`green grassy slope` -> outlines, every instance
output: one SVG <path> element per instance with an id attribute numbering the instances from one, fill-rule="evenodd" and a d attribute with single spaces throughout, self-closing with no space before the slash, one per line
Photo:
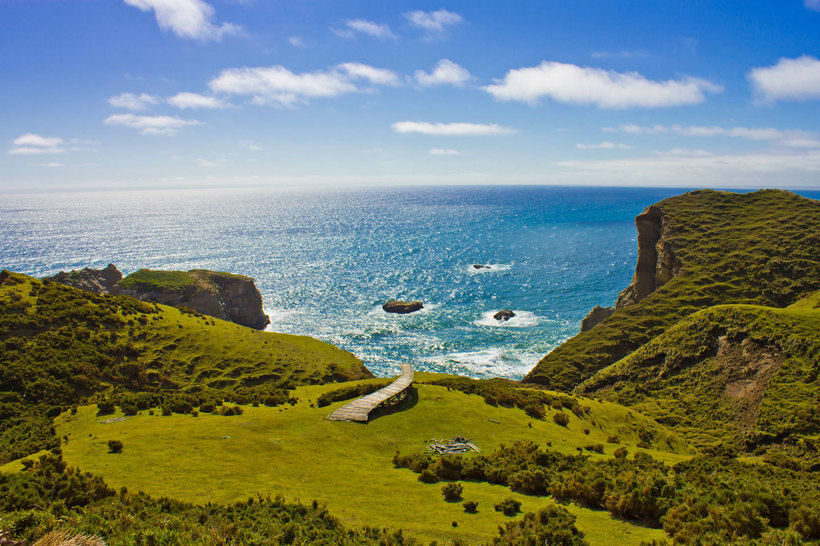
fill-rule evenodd
<path id="1" fill-rule="evenodd" d="M 127 297 L 98 295 L 55 283 L 4 271 L 0 275 L 0 463 L 56 445 L 49 421 L 64 408 L 104 393 L 139 391 L 162 397 L 164 393 L 212 393 L 214 397 L 244 399 L 292 385 L 356 379 L 373 376 L 356 357 L 331 345 L 308 337 L 263 332 L 175 308 L 141 302 Z"/>
<path id="2" fill-rule="evenodd" d="M 772 444 L 785 444 L 802 447 L 809 459 L 818 459 L 815 443 L 820 430 L 820 291 L 784 309 L 750 305 L 721 305 L 694 313 L 618 362 L 602 370 L 580 385 L 577 390 L 588 395 L 593 394 L 627 405 L 672 427 L 698 446 L 734 444 L 749 450 Z"/>
<path id="3" fill-rule="evenodd" d="M 702 190 L 666 199 L 657 204 L 666 220 L 662 239 L 683 265 L 680 274 L 638 303 L 618 310 L 609 318 L 595 327 L 574 337 L 544 357 L 524 380 L 556 389 L 570 390 L 597 372 L 629 354 L 682 319 L 701 309 L 720 304 L 746 304 L 783 307 L 820 288 L 820 203 L 781 190 L 767 190 L 744 194 Z"/>
<path id="4" fill-rule="evenodd" d="M 399 528 L 422 539 L 485 541 L 495 535 L 497 526 L 511 519 L 492 510 L 493 505 L 509 495 L 520 500 L 526 512 L 551 504 L 550 498 L 519 495 L 502 486 L 464 481 L 463 499 L 480 502 L 477 515 L 466 514 L 460 503 L 444 502 L 440 484 L 422 484 L 410 470 L 393 468 L 392 459 L 395 452 L 414 453 L 422 450 L 430 439 L 466 435 L 487 454 L 516 440 L 530 440 L 563 453 L 578 454 L 577 448 L 596 443 L 604 444 L 604 455 L 583 451 L 595 459 L 609 458 L 617 447 L 625 446 L 632 452 L 644 451 L 671 464 L 689 458 L 685 443 L 658 424 L 614 403 L 578 398 L 591 411 L 582 419 L 571 413 L 567 428 L 554 423 L 549 409 L 544 420 L 533 419 L 519 409 L 488 406 L 481 397 L 423 383 L 417 385 L 417 399 L 398 412 L 383 415 L 365 424 L 325 421 L 324 417 L 345 402 L 338 402 L 322 408 L 311 407 L 320 394 L 338 387 L 325 385 L 299 387 L 293 392 L 299 401 L 296 405 L 273 408 L 245 406 L 243 415 L 226 417 L 208 414 L 161 416 L 143 412 L 126 420 L 104 424 L 92 407 L 81 407 L 76 415 L 64 414 L 57 419 L 58 436 L 68 436 L 62 447 L 64 459 L 71 465 L 104 477 L 109 486 L 197 502 L 228 502 L 261 493 L 280 494 L 306 502 L 316 499 L 347 524 Z M 632 544 L 664 537 L 660 530 L 644 528 L 612 518 L 608 513 L 569 506 L 578 519 L 577 525 L 593 544 Z M 639 430 L 650 432 L 653 450 L 637 448 Z M 107 440 L 121 440 L 125 446 L 121 455 L 108 454 Z M 419 374 L 419 382 L 437 379 L 434 374 Z M 623 443 L 616 445 L 605 440 L 617 434 Z"/>

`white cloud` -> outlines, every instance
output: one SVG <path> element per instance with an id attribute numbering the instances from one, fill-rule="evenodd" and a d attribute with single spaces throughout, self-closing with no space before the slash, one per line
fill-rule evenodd
<path id="1" fill-rule="evenodd" d="M 460 151 L 453 149 L 449 149 L 435 148 L 428 151 L 429 155 L 442 156 L 455 156 L 460 155 Z"/>
<path id="2" fill-rule="evenodd" d="M 754 68 L 747 74 L 747 78 L 751 84 L 757 97 L 765 102 L 772 102 L 780 100 L 811 100 L 820 99 L 820 60 L 807 54 L 796 59 L 782 58 L 774 66 Z"/>
<path id="3" fill-rule="evenodd" d="M 196 164 L 201 167 L 213 167 L 218 165 L 218 163 L 210 161 L 206 159 L 200 158 L 199 158 L 195 160 Z"/>
<path id="4" fill-rule="evenodd" d="M 461 86 L 471 78 L 469 71 L 448 59 L 441 59 L 436 65 L 433 71 L 428 74 L 421 70 L 415 71 L 415 80 L 422 86 L 431 86 L 446 85 Z"/>
<path id="5" fill-rule="evenodd" d="M 355 80 L 366 79 L 370 84 L 387 85 L 398 85 L 398 77 L 393 72 L 358 63 L 344 63 L 331 70 L 301 73 L 297 74 L 280 65 L 266 67 L 226 69 L 208 84 L 212 91 L 226 94 L 250 96 L 253 103 L 260 104 L 273 104 L 289 107 L 317 98 L 326 98 L 364 90 L 357 85 Z"/>
<path id="6" fill-rule="evenodd" d="M 58 168 L 63 167 L 63 164 L 58 162 L 47 162 L 42 165 L 51 168 Z"/>
<path id="7" fill-rule="evenodd" d="M 216 97 L 203 95 L 189 92 L 182 92 L 168 99 L 169 104 L 181 109 L 220 109 L 227 108 L 229 105 Z"/>
<path id="8" fill-rule="evenodd" d="M 110 116 L 103 121 L 107 125 L 124 126 L 140 130 L 141 134 L 146 135 L 175 135 L 182 127 L 201 125 L 201 122 L 196 120 L 188 120 L 170 116 L 142 116 L 131 114 L 120 114 Z"/>
<path id="9" fill-rule="evenodd" d="M 469 136 L 502 135 L 511 134 L 517 131 L 513 129 L 495 124 L 485 124 L 461 122 L 462 123 L 434 123 L 424 122 L 404 121 L 393 123 L 391 126 L 395 132 L 404 134 L 411 133 L 419 133 L 428 135 L 447 136 Z"/>
<path id="10" fill-rule="evenodd" d="M 331 29 L 334 33 L 343 38 L 350 39 L 354 37 L 358 34 L 363 34 L 382 39 L 397 39 L 387 24 L 381 24 L 362 19 L 351 19 L 344 21 L 344 28 L 340 29 Z"/>
<path id="11" fill-rule="evenodd" d="M 406 13 L 404 15 L 411 25 L 424 30 L 430 35 L 443 33 L 447 26 L 452 26 L 463 22 L 463 18 L 456 13 L 450 12 L 445 9 L 440 9 L 435 11 L 427 12 L 419 10 Z"/>
<path id="12" fill-rule="evenodd" d="M 338 65 L 337 69 L 343 72 L 349 77 L 353 79 L 364 79 L 375 85 L 379 85 L 396 86 L 401 84 L 398 75 L 394 72 L 390 70 L 377 68 L 372 66 L 360 63 L 349 62 Z"/>
<path id="13" fill-rule="evenodd" d="M 294 47 L 302 48 L 306 47 L 306 44 L 303 39 L 299 36 L 292 36 L 288 38 L 288 40 L 289 44 Z"/>
<path id="14" fill-rule="evenodd" d="M 160 99 L 156 96 L 143 93 L 138 95 L 133 93 L 123 93 L 119 95 L 108 98 L 108 104 L 114 107 L 127 109 L 133 111 L 143 110 L 152 105 L 159 103 Z"/>
<path id="15" fill-rule="evenodd" d="M 251 151 L 260 151 L 264 148 L 258 145 L 253 141 L 248 140 L 244 140 L 239 142 L 239 145 Z"/>
<path id="16" fill-rule="evenodd" d="M 126 4 L 137 8 L 144 12 L 153 11 L 161 29 L 170 31 L 183 38 L 197 39 L 202 41 L 219 40 L 225 35 L 238 33 L 242 28 L 229 22 L 218 25 L 213 22 L 214 8 L 202 0 L 124 0 Z"/>
<path id="17" fill-rule="evenodd" d="M 784 146 L 798 148 L 820 147 L 820 141 L 816 134 L 800 130 L 785 130 L 770 128 L 730 127 L 708 126 L 683 126 L 679 125 L 665 126 L 661 125 L 643 126 L 632 124 L 624 124 L 617 129 L 627 134 L 640 135 L 655 135 L 670 134 L 691 137 L 713 137 L 718 136 L 758 141 L 771 141 Z M 604 129 L 608 131 L 613 129 Z"/>
<path id="18" fill-rule="evenodd" d="M 57 137 L 45 137 L 32 133 L 27 133 L 15 139 L 11 148 L 8 153 L 12 155 L 29 155 L 52 154 L 62 154 L 67 152 L 61 147 L 64 139 Z"/>
<path id="19" fill-rule="evenodd" d="M 817 11 L 820 11 L 820 0 L 805 0 L 805 6 L 810 9 Z"/>
<path id="20" fill-rule="evenodd" d="M 582 149 L 628 149 L 632 148 L 628 145 L 620 143 L 611 143 L 613 142 L 602 142 L 598 144 L 587 144 L 577 143 L 575 148 Z"/>
<path id="21" fill-rule="evenodd" d="M 581 104 L 593 104 L 603 108 L 657 108 L 702 103 L 706 93 L 722 91 L 722 87 L 702 79 L 687 77 L 675 80 L 657 81 L 649 80 L 637 72 L 624 73 L 563 63 L 544 61 L 539 66 L 510 70 L 503 79 L 483 88 L 497 99 L 507 101 L 518 101 L 534 104 L 542 97 L 549 97 L 558 102 Z"/>

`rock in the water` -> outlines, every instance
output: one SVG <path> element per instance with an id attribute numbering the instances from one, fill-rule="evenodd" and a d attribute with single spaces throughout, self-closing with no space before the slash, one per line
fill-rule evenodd
<path id="1" fill-rule="evenodd" d="M 491 269 L 491 266 L 487 265 L 475 264 L 472 267 L 475 269 Z"/>
<path id="2" fill-rule="evenodd" d="M 116 292 L 116 285 L 122 278 L 122 274 L 113 264 L 109 264 L 106 268 L 100 270 L 88 268 L 66 272 L 62 271 L 55 275 L 50 277 L 44 277 L 48 280 L 92 292 L 103 294 L 111 294 Z"/>
<path id="3" fill-rule="evenodd" d="M 613 314 L 615 309 L 611 307 L 601 307 L 596 305 L 587 315 L 582 321 L 581 326 L 581 332 L 587 331 Z"/>
<path id="4" fill-rule="evenodd" d="M 517 315 L 510 309 L 504 309 L 497 312 L 493 315 L 494 319 L 501 321 L 507 321 Z"/>
<path id="5" fill-rule="evenodd" d="M 390 300 L 385 302 L 382 307 L 385 312 L 404 314 L 415 312 L 423 308 L 423 302 L 419 301 L 411 301 L 411 302 L 396 300 Z"/>

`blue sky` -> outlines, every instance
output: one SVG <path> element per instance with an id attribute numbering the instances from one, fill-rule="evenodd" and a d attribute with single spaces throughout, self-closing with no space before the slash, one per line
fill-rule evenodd
<path id="1" fill-rule="evenodd" d="M 326 0 L 0 0 L 0 191 L 319 185 L 344 186 L 406 184 L 535 184 L 819 188 L 820 179 L 820 0 L 713 1 L 697 0 L 548 0 L 513 2 L 378 2 Z"/>

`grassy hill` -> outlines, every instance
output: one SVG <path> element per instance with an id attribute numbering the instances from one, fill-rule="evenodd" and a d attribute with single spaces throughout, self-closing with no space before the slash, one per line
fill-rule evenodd
<path id="1" fill-rule="evenodd" d="M 820 288 L 820 203 L 786 191 L 767 190 L 744 194 L 704 190 L 700 190 L 663 200 L 654 206 L 661 211 L 662 221 L 659 245 L 678 270 L 674 277 L 637 303 L 619 309 L 610 317 L 590 330 L 577 335 L 544 357 L 526 377 L 525 381 L 569 391 L 601 370 L 621 359 L 695 312 L 720 304 L 744 304 L 783 308 Z"/>
<path id="2" fill-rule="evenodd" d="M 657 423 L 614 403 L 577 398 L 590 411 L 581 418 L 570 412 L 568 426 L 558 426 L 551 417 L 559 410 L 548 408 L 544 419 L 534 419 L 520 409 L 489 405 L 480 397 L 424 382 L 440 379 L 438 375 L 419 373 L 416 397 L 396 412 L 380 416 L 366 424 L 327 421 L 323 418 L 345 402 L 315 408 L 319 395 L 339 387 L 332 385 L 302 386 L 292 391 L 298 403 L 275 408 L 244 406 L 242 415 L 227 417 L 211 414 L 162 416 L 144 411 L 123 421 L 103 422 L 122 413 L 97 418 L 95 407 L 80 407 L 76 414 L 65 413 L 56 420 L 65 462 L 103 477 L 110 486 L 193 502 L 232 502 L 260 494 L 280 495 L 307 503 L 316 499 L 349 526 L 370 526 L 402 529 L 407 535 L 428 541 L 461 539 L 474 543 L 491 540 L 500 525 L 513 519 L 496 512 L 492 506 L 508 496 L 521 501 L 523 511 L 533 511 L 555 503 L 549 497 L 515 494 L 505 486 L 463 481 L 463 499 L 479 502 L 478 514 L 466 514 L 460 502 L 448 503 L 442 498 L 441 484 L 423 484 L 412 471 L 393 467 L 393 454 L 422 452 L 429 440 L 464 435 L 487 453 L 524 439 L 567 455 L 578 455 L 578 448 L 595 460 L 610 460 L 615 449 L 625 447 L 631 452 L 644 452 L 671 464 L 691 457 L 685 443 Z M 663 532 L 618 520 L 606 513 L 569 504 L 568 509 L 578 518 L 576 523 L 592 544 L 622 543 L 634 544 L 663 537 Z M 108 440 L 122 440 L 122 454 L 108 454 Z M 650 449 L 637 448 L 641 433 L 652 438 Z M 603 454 L 582 449 L 593 444 L 603 444 Z M 620 444 L 606 442 L 618 435 Z"/>
<path id="3" fill-rule="evenodd" d="M 167 403 L 179 406 L 198 402 L 205 398 L 217 400 L 282 402 L 287 399 L 287 389 L 297 384 L 321 383 L 373 377 L 358 358 L 329 344 L 308 337 L 261 332 L 185 310 L 142 302 L 127 297 L 99 295 L 3 270 L 0 274 L 0 464 L 57 445 L 50 420 L 65 408 L 102 397 L 137 407 Z"/>
<path id="4" fill-rule="evenodd" d="M 588 395 L 596 395 L 627 405 L 672 427 L 698 446 L 733 444 L 760 453 L 770 444 L 785 444 L 799 448 L 800 454 L 820 462 L 817 451 L 820 424 L 820 291 L 784 309 L 751 305 L 720 305 L 692 314 L 616 363 L 600 371 L 580 385 L 577 390 Z"/>

